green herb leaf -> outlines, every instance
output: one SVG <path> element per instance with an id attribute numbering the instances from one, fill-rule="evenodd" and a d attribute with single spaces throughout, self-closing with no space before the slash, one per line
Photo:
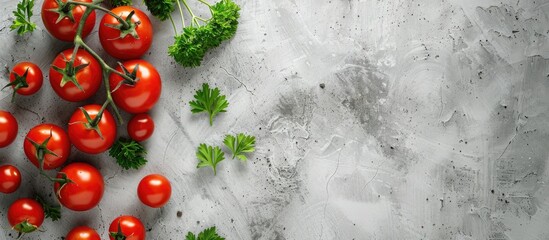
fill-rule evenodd
<path id="1" fill-rule="evenodd" d="M 145 165 L 147 161 L 144 157 L 147 153 L 143 146 L 136 141 L 123 138 L 119 138 L 113 145 L 109 151 L 109 155 L 114 158 L 119 165 L 126 170 L 131 169 L 137 169 Z"/>
<path id="2" fill-rule="evenodd" d="M 31 17 L 34 15 L 32 9 L 34 5 L 34 0 L 23 0 L 17 4 L 17 10 L 13 11 L 14 17 L 13 23 L 10 27 L 11 31 L 16 30 L 18 35 L 24 35 L 25 33 L 34 31 L 36 28 L 36 24 L 31 21 Z"/>
<path id="3" fill-rule="evenodd" d="M 112 7 L 127 6 L 131 6 L 132 4 L 132 0 L 110 0 L 110 3 Z"/>
<path id="4" fill-rule="evenodd" d="M 214 175 L 216 175 L 216 168 L 217 164 L 225 159 L 224 157 L 224 153 L 222 152 L 221 148 L 216 146 L 215 148 L 211 146 L 209 146 L 205 144 L 200 144 L 197 150 L 196 155 L 199 161 L 197 168 L 207 167 L 211 167 L 214 171 Z"/>
<path id="5" fill-rule="evenodd" d="M 217 234 L 216 229 L 215 227 L 211 227 L 204 230 L 198 234 L 198 238 L 194 233 L 190 232 L 188 232 L 188 234 L 186 236 L 186 240 L 222 240 L 226 239 L 222 237 Z"/>
<path id="6" fill-rule="evenodd" d="M 243 154 L 246 153 L 250 153 L 255 151 L 255 138 L 254 136 L 246 135 L 242 133 L 240 133 L 235 136 L 229 135 L 226 136 L 224 140 L 224 144 L 230 149 L 233 154 L 233 159 L 236 157 L 242 161 L 246 161 L 247 157 Z"/>
<path id="7" fill-rule="evenodd" d="M 195 100 L 190 102 L 191 110 L 192 114 L 196 113 L 207 112 L 209 116 L 210 127 L 211 126 L 216 115 L 222 112 L 226 112 L 226 108 L 227 108 L 229 104 L 227 100 L 225 95 L 221 95 L 219 88 L 211 89 L 207 83 L 204 83 L 201 90 L 198 90 L 194 96 Z"/>
<path id="8" fill-rule="evenodd" d="M 216 48 L 221 42 L 232 38 L 236 33 L 238 25 L 238 20 L 240 16 L 239 12 L 240 8 L 237 4 L 230 0 L 223 0 L 210 7 L 212 11 L 212 17 L 208 24 L 212 28 L 214 33 L 217 37 L 217 42 L 211 46 Z"/>
<path id="9" fill-rule="evenodd" d="M 174 5 L 176 0 L 144 0 L 146 6 L 149 11 L 154 16 L 158 18 L 163 21 L 167 19 L 171 16 L 171 14 L 175 9 Z"/>
<path id="10" fill-rule="evenodd" d="M 60 219 L 61 217 L 61 207 L 58 205 L 51 205 L 47 203 L 44 199 L 39 196 L 35 196 L 37 197 L 35 198 L 42 206 L 44 210 L 45 216 L 53 221 L 56 221 Z"/>

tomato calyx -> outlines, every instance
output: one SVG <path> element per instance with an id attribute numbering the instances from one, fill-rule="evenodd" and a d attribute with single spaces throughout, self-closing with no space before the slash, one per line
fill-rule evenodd
<path id="1" fill-rule="evenodd" d="M 137 34 L 136 27 L 142 23 L 140 21 L 132 22 L 131 19 L 135 13 L 135 11 L 131 11 L 125 19 L 120 18 L 118 19 L 119 23 L 120 24 L 105 24 L 105 26 L 115 29 L 119 30 L 121 32 L 120 33 L 119 37 L 113 39 L 109 39 L 109 40 L 113 40 L 125 38 L 128 35 L 130 35 L 136 39 L 139 39 L 139 35 Z"/>
<path id="2" fill-rule="evenodd" d="M 76 78 L 76 73 L 87 67 L 90 63 L 81 64 L 77 66 L 74 66 L 74 58 L 70 60 L 67 60 L 64 54 L 62 54 L 63 59 L 66 63 L 65 67 L 61 68 L 55 65 L 52 65 L 52 68 L 63 76 L 61 81 L 60 84 L 61 87 L 64 87 L 68 82 L 72 82 L 79 90 L 84 91 L 85 91 L 81 86 Z"/>
<path id="3" fill-rule="evenodd" d="M 27 66 L 27 68 L 22 76 L 21 76 L 15 72 L 12 72 L 13 75 L 14 73 L 15 79 L 15 80 L 6 85 L 2 88 L 2 90 L 6 88 L 7 87 L 13 87 L 14 89 L 12 96 L 11 102 L 14 102 L 16 93 L 19 89 L 28 87 L 29 86 L 26 79 L 27 79 L 28 73 L 29 68 Z"/>
<path id="4" fill-rule="evenodd" d="M 124 79 L 117 84 L 117 86 L 110 92 L 114 92 L 117 90 L 124 84 L 131 86 L 135 86 L 139 80 L 138 76 L 137 78 L 137 73 L 139 69 L 139 64 L 136 64 L 132 72 L 130 73 L 129 71 L 122 63 L 118 62 L 118 63 L 124 74 L 126 76 L 132 80 Z"/>
<path id="5" fill-rule="evenodd" d="M 29 222 L 28 220 L 25 220 L 13 226 L 12 229 L 13 229 L 19 232 L 19 237 L 23 235 L 21 234 L 33 232 L 39 228 L 37 226 L 30 223 Z"/>
<path id="6" fill-rule="evenodd" d="M 92 119 L 88 112 L 82 107 L 79 108 L 82 112 L 87 120 L 84 122 L 79 121 L 70 123 L 68 124 L 83 124 L 87 128 L 86 129 L 95 131 L 99 136 L 102 139 L 104 139 L 100 129 L 99 127 L 99 123 L 101 120 L 105 109 L 109 102 L 109 100 L 107 100 L 103 106 L 101 108 L 95 117 Z"/>
<path id="7" fill-rule="evenodd" d="M 57 4 L 58 4 L 58 8 L 48 9 L 46 10 L 49 11 L 54 12 L 58 14 L 60 14 L 59 15 L 56 21 L 56 25 L 58 23 L 65 18 L 68 18 L 71 22 L 75 22 L 74 16 L 73 15 L 72 10 L 74 7 L 74 5 L 69 3 L 66 3 L 61 0 L 56 0 Z"/>
<path id="8" fill-rule="evenodd" d="M 119 219 L 118 224 L 117 232 L 110 232 L 109 235 L 115 239 L 113 240 L 126 240 L 127 236 L 124 235 L 121 228 L 120 220 Z"/>
<path id="9" fill-rule="evenodd" d="M 53 129 L 50 129 L 50 135 L 41 143 L 40 144 L 31 139 L 27 137 L 26 140 L 30 142 L 36 150 L 36 158 L 38 159 L 39 165 L 40 170 L 43 171 L 44 169 L 44 159 L 46 154 L 49 154 L 58 157 L 58 155 L 47 148 L 47 145 L 52 137 L 53 133 L 52 134 Z"/>
<path id="10" fill-rule="evenodd" d="M 57 173 L 62 176 L 59 178 L 51 178 L 52 181 L 60 184 L 60 186 L 58 190 L 56 192 L 56 196 L 57 194 L 58 198 L 61 198 L 61 191 L 64 187 L 65 186 L 69 183 L 73 183 L 73 181 L 67 177 L 67 174 L 62 172 Z"/>

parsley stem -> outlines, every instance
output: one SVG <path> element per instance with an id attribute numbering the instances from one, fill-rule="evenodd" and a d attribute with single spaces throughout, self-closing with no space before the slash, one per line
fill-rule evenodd
<path id="1" fill-rule="evenodd" d="M 189 6 L 186 0 L 182 0 L 183 3 L 188 12 L 190 13 L 192 21 L 191 19 L 191 26 L 193 22 L 197 25 L 199 25 L 198 21 L 196 20 L 196 16 L 193 12 L 191 8 Z"/>
<path id="2" fill-rule="evenodd" d="M 182 24 L 182 28 L 185 28 L 186 27 L 184 19 L 184 16 L 181 5 L 179 0 L 176 0 L 179 10 L 181 18 Z"/>
<path id="3" fill-rule="evenodd" d="M 169 15 L 169 19 L 173 27 L 175 35 L 179 35 L 177 33 L 177 29 L 174 21 L 171 15 Z"/>

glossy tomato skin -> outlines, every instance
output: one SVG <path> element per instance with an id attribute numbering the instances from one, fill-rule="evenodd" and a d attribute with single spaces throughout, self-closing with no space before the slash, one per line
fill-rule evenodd
<path id="1" fill-rule="evenodd" d="M 133 10 L 136 13 L 132 16 L 131 23 L 138 23 L 135 27 L 135 31 L 139 37 L 138 39 L 129 34 L 122 38 L 120 38 L 121 34 L 120 30 L 109 26 L 120 24 L 118 20 L 109 14 L 104 15 L 99 26 L 99 36 L 101 44 L 108 54 L 116 58 L 126 60 L 139 58 L 149 50 L 153 40 L 153 29 L 150 20 L 146 14 L 139 9 L 129 6 L 123 6 L 112 9 L 113 13 L 125 19 Z"/>
<path id="2" fill-rule="evenodd" d="M 124 236 L 126 236 L 125 240 L 145 240 L 146 234 L 144 226 L 141 221 L 137 218 L 132 216 L 127 215 L 125 216 L 121 216 L 115 219 L 110 225 L 109 229 L 109 233 L 118 233 L 118 227 L 120 224 L 121 231 Z M 110 234 L 109 235 L 110 240 L 115 240 Z"/>
<path id="3" fill-rule="evenodd" d="M 74 211 L 87 211 L 98 205 L 102 198 L 104 191 L 104 181 L 100 172 L 94 167 L 86 163 L 76 162 L 77 163 L 72 163 L 63 168 L 57 176 L 57 178 L 62 178 L 62 172 L 72 181 L 66 184 L 59 190 L 61 186 L 57 181 L 54 185 L 54 192 L 58 193 L 56 195 L 60 203 L 65 207 Z"/>
<path id="4" fill-rule="evenodd" d="M 125 111 L 133 114 L 144 113 L 152 109 L 160 97 L 162 86 L 160 75 L 153 65 L 146 61 L 142 60 L 131 60 L 123 63 L 123 64 L 131 73 L 138 64 L 138 70 L 136 75 L 138 80 L 135 84 L 132 85 L 124 83 L 117 89 L 116 88 L 123 79 L 122 77 L 116 74 L 110 74 L 109 81 L 111 89 L 115 90 L 112 94 L 113 99 L 117 105 Z M 119 65 L 116 70 L 122 71 Z"/>
<path id="5" fill-rule="evenodd" d="M 37 228 L 41 226 L 44 220 L 45 214 L 44 216 L 44 211 L 40 203 L 32 199 L 26 198 L 22 198 L 17 200 L 9 206 L 7 217 L 8 215 L 8 221 L 12 227 L 14 227 L 19 224 L 25 221 L 37 227 Z"/>
<path id="6" fill-rule="evenodd" d="M 57 71 L 51 66 L 49 72 L 51 86 L 54 90 L 62 99 L 73 102 L 83 101 L 94 95 L 100 87 L 102 80 L 102 73 L 101 66 L 94 57 L 85 50 L 79 49 L 77 52 L 74 64 L 75 67 L 84 64 L 90 64 L 76 73 L 76 79 L 82 88 L 81 90 L 72 82 L 67 82 L 62 88 L 61 85 L 63 75 Z M 64 59 L 63 56 L 68 60 L 72 59 L 73 49 L 67 49 L 57 55 L 52 64 L 62 69 L 64 69 L 67 63 Z"/>
<path id="7" fill-rule="evenodd" d="M 127 130 L 130 137 L 134 140 L 139 142 L 147 140 L 153 133 L 155 127 L 154 122 L 150 115 L 146 113 L 142 113 L 134 116 L 128 123 Z"/>
<path id="8" fill-rule="evenodd" d="M 94 229 L 87 226 L 79 226 L 74 228 L 67 234 L 65 240 L 101 240 L 100 236 Z"/>
<path id="9" fill-rule="evenodd" d="M 75 22 L 71 21 L 68 17 L 64 17 L 61 21 L 56 23 L 56 22 L 60 14 L 49 10 L 56 10 L 60 7 L 56 0 L 44 0 L 41 10 L 41 14 L 44 25 L 50 34 L 54 37 L 62 41 L 70 42 L 74 41 L 80 20 L 86 9 L 86 7 L 80 5 L 73 7 L 72 12 Z M 89 16 L 86 21 L 82 33 L 82 38 L 86 38 L 93 29 L 95 24 L 96 19 L 95 10 Z M 91 3 L 93 0 L 77 0 L 75 1 L 86 2 Z M 61 1 L 65 2 L 68 0 L 63 0 Z"/>
<path id="10" fill-rule="evenodd" d="M 47 140 L 51 136 L 46 146 L 46 148 L 56 154 L 57 156 L 50 154 L 45 154 L 44 159 L 44 169 L 49 170 L 57 168 L 66 162 L 71 152 L 71 146 L 69 138 L 66 132 L 59 126 L 52 124 L 41 124 L 32 128 L 27 135 L 24 142 L 24 151 L 27 157 L 34 166 L 39 167 L 39 162 L 37 156 L 37 150 L 31 142 L 31 140 L 38 144 L 41 144 Z"/>
<path id="11" fill-rule="evenodd" d="M 16 75 L 23 76 L 28 69 L 26 80 L 28 87 L 23 87 L 19 88 L 16 92 L 21 95 L 30 95 L 34 94 L 39 91 L 43 84 L 43 74 L 40 68 L 36 64 L 29 62 L 20 62 L 15 65 L 12 70 L 10 74 L 10 82 L 16 81 Z M 13 85 L 12 88 L 16 88 Z"/>
<path id="12" fill-rule="evenodd" d="M 98 124 L 100 130 L 103 137 L 103 139 L 95 130 L 86 128 L 85 124 L 87 121 L 83 112 L 78 108 L 73 114 L 69 120 L 68 133 L 71 143 L 78 149 L 83 152 L 90 154 L 99 154 L 109 149 L 115 141 L 116 135 L 116 123 L 112 114 L 105 109 L 102 117 Z M 97 116 L 102 106 L 95 104 L 82 106 L 88 112 L 89 116 L 93 119 Z"/>
<path id="13" fill-rule="evenodd" d="M 163 176 L 159 174 L 152 174 L 143 178 L 140 182 L 137 190 L 138 196 L 142 203 L 150 207 L 155 208 L 159 208 L 164 206 L 169 200 L 171 196 L 171 185 L 168 179 Z"/>
<path id="14" fill-rule="evenodd" d="M 0 149 L 9 145 L 14 141 L 17 136 L 18 130 L 18 125 L 17 121 L 13 115 L 9 112 L 0 110 Z"/>
<path id="15" fill-rule="evenodd" d="M 21 183 L 21 175 L 19 170 L 15 166 L 9 165 L 2 165 L 4 166 L 0 166 L 0 192 L 3 193 L 7 194 L 15 192 L 19 187 Z"/>

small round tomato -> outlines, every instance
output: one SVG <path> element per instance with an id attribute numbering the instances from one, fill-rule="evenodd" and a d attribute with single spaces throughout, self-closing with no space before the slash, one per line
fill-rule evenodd
<path id="1" fill-rule="evenodd" d="M 14 66 L 10 74 L 10 84 L 7 86 L 11 86 L 15 92 L 21 95 L 31 95 L 39 91 L 43 83 L 43 75 L 41 70 L 36 64 L 29 62 L 20 62 Z"/>
<path id="2" fill-rule="evenodd" d="M 32 199 L 26 198 L 22 198 L 17 200 L 9 207 L 7 216 L 9 222 L 13 229 L 21 233 L 29 233 L 34 231 L 39 228 L 42 224 L 45 216 L 44 211 L 40 203 Z"/>
<path id="3" fill-rule="evenodd" d="M 20 172 L 15 166 L 9 165 L 2 165 L 4 166 L 0 166 L 0 192 L 7 194 L 15 192 L 19 187 L 21 183 L 21 176 Z"/>
<path id="4" fill-rule="evenodd" d="M 99 28 L 99 36 L 102 47 L 106 50 L 107 53 L 116 58 L 125 60 L 130 59 L 135 59 L 139 58 L 146 53 L 152 44 L 153 36 L 153 30 L 151 22 L 145 13 L 138 9 L 130 6 L 121 6 L 111 10 L 115 15 L 119 16 L 126 21 L 128 27 L 124 29 L 124 25 L 110 14 L 105 14 L 101 21 Z M 129 20 L 128 17 L 132 12 L 134 13 Z"/>
<path id="5" fill-rule="evenodd" d="M 129 122 L 127 128 L 128 133 L 130 137 L 134 140 L 139 142 L 142 141 L 146 140 L 153 134 L 155 125 L 153 120 L 150 115 L 145 113 L 141 113 L 134 116 Z"/>
<path id="6" fill-rule="evenodd" d="M 9 112 L 0 110 L 0 148 L 6 147 L 7 146 L 11 144 L 15 139 L 17 135 L 18 131 L 18 125 L 17 121 L 13 115 Z"/>
<path id="7" fill-rule="evenodd" d="M 165 205 L 169 200 L 171 196 L 171 185 L 168 179 L 161 175 L 157 174 L 152 174 L 143 178 L 140 182 L 137 190 L 139 199 L 146 205 L 153 208 L 159 208 Z"/>
<path id="8" fill-rule="evenodd" d="M 72 42 L 76 35 L 78 26 L 87 7 L 80 5 L 66 5 L 67 0 L 62 0 L 63 4 L 60 5 L 58 0 L 44 0 L 41 11 L 42 20 L 46 28 L 51 35 L 56 38 L 63 41 Z M 82 31 L 82 38 L 85 38 L 94 29 L 96 17 L 95 11 L 92 11 L 84 24 L 84 27 Z M 77 1 L 91 3 L 93 0 L 75 0 Z"/>
<path id="9" fill-rule="evenodd" d="M 94 154 L 102 153 L 111 147 L 115 141 L 116 135 L 116 125 L 115 120 L 108 110 L 104 110 L 100 120 L 96 125 L 96 129 L 90 126 L 83 111 L 87 112 L 92 120 L 99 114 L 101 107 L 100 105 L 92 104 L 90 105 L 86 105 L 75 111 L 69 121 L 68 133 L 70 141 L 76 148 L 85 153 Z"/>
<path id="10" fill-rule="evenodd" d="M 125 216 L 121 216 L 117 218 L 110 224 L 109 231 L 109 236 L 110 240 L 120 239 L 131 240 L 145 240 L 145 236 L 146 234 L 144 226 L 141 221 L 137 218 L 132 216 L 127 215 Z"/>
<path id="11" fill-rule="evenodd" d="M 39 157 L 43 158 L 43 166 L 45 170 L 50 170 L 59 167 L 66 162 L 70 154 L 71 147 L 68 135 L 61 127 L 53 124 L 41 124 L 32 128 L 28 133 L 24 142 L 24 151 L 27 157 L 31 162 L 34 165 L 39 168 Z M 47 152 L 52 152 L 52 154 Z M 42 154 L 42 156 L 37 155 Z"/>
<path id="12" fill-rule="evenodd" d="M 101 66 L 93 56 L 84 49 L 78 49 L 75 59 L 74 64 L 69 64 L 71 59 L 73 58 L 73 49 L 67 49 L 62 52 L 55 58 L 49 71 L 50 83 L 55 92 L 63 99 L 68 101 L 75 102 L 82 101 L 94 95 L 100 87 L 102 80 L 102 73 Z"/>
<path id="13" fill-rule="evenodd" d="M 94 229 L 87 226 L 79 226 L 74 228 L 67 234 L 65 240 L 101 240 L 100 236 Z"/>
<path id="14" fill-rule="evenodd" d="M 74 211 L 86 211 L 98 205 L 102 198 L 104 191 L 104 181 L 100 172 L 94 167 L 85 163 L 78 162 L 69 164 L 58 173 L 57 178 L 62 179 L 64 175 L 71 181 L 63 185 L 58 182 L 54 183 L 54 190 L 58 199 L 62 205 Z"/>
<path id="15" fill-rule="evenodd" d="M 123 63 L 123 66 L 127 69 L 129 73 L 132 73 L 137 66 L 138 69 L 135 76 L 129 76 L 137 81 L 132 82 L 125 80 L 120 76 L 116 74 L 111 74 L 109 78 L 110 86 L 113 91 L 112 96 L 117 106 L 118 106 L 127 112 L 135 114 L 140 113 L 144 113 L 150 110 L 156 103 L 160 97 L 162 85 L 160 76 L 154 66 L 148 62 L 143 60 L 131 60 Z M 122 69 L 119 65 L 116 70 L 122 72 Z"/>

